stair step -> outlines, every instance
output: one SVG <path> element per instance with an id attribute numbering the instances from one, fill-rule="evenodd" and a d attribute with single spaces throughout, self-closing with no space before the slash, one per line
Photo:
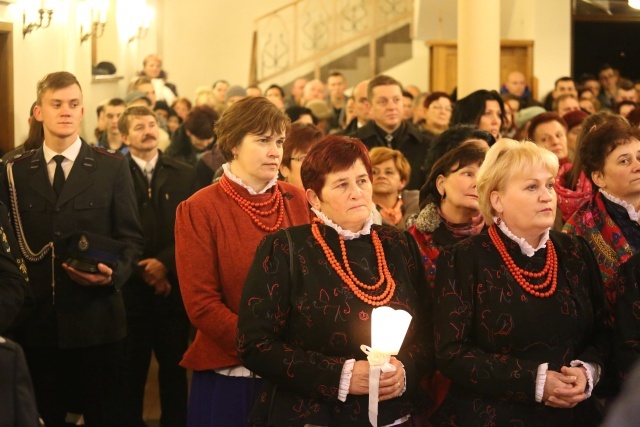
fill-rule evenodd
<path id="1" fill-rule="evenodd" d="M 407 60 L 411 59 L 412 55 L 412 47 L 411 43 L 386 43 L 383 49 L 384 53 L 378 59 L 378 70 L 387 70 Z"/>

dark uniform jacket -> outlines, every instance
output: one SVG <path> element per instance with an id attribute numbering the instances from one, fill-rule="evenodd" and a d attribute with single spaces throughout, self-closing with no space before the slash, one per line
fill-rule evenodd
<path id="1" fill-rule="evenodd" d="M 161 300 L 175 309 L 184 310 L 180 296 L 178 285 L 175 260 L 175 249 L 174 226 L 177 207 L 179 203 L 191 196 L 195 187 L 195 171 L 193 167 L 160 153 L 155 168 L 150 186 L 145 175 L 128 153 L 129 167 L 134 185 L 136 200 L 145 242 L 143 254 L 140 259 L 157 258 L 169 271 L 167 277 L 172 287 L 171 295 Z M 150 306 L 149 302 L 154 296 L 154 289 L 146 284 L 142 277 L 142 268 L 137 268 L 132 276 L 125 290 L 128 310 L 137 312 Z"/>
<path id="2" fill-rule="evenodd" d="M 34 297 L 34 307 L 16 333 L 16 338 L 23 346 L 68 348 L 92 346 L 113 342 L 124 338 L 126 334 L 125 310 L 120 289 L 128 279 L 143 243 L 128 163 L 119 152 L 98 147 L 92 147 L 82 140 L 82 146 L 57 200 L 49 178 L 42 148 L 30 151 L 10 161 L 17 192 L 18 206 L 26 241 L 35 253 L 53 240 L 56 254 L 54 265 L 55 288 L 52 284 L 52 257 L 50 253 L 38 262 L 26 261 L 30 284 Z M 77 231 L 85 231 L 114 239 L 128 244 L 114 268 L 112 286 L 82 286 L 71 280 L 61 265 L 66 259 L 64 237 Z"/>
<path id="3" fill-rule="evenodd" d="M 373 120 L 371 120 L 361 127 L 352 135 L 360 139 L 366 146 L 369 150 L 379 146 L 391 148 L 398 150 L 406 157 L 411 166 L 411 175 L 406 189 L 420 189 L 426 180 L 426 172 L 422 169 L 429 149 L 429 142 L 419 129 L 412 125 L 403 122 L 398 130 L 394 134 L 398 132 L 402 136 L 395 138 L 389 143 L 380 135 L 384 132 L 379 129 Z"/>
<path id="4" fill-rule="evenodd" d="M 8 212 L 4 204 L 0 203 L 0 334 L 5 334 L 7 330 L 12 324 L 21 309 L 25 299 L 28 295 L 26 267 L 22 258 L 12 229 Z"/>
<path id="5" fill-rule="evenodd" d="M 13 342 L 0 337 L 0 427 L 38 427 L 42 426 L 39 420 L 32 383 L 24 354 L 20 346 Z"/>

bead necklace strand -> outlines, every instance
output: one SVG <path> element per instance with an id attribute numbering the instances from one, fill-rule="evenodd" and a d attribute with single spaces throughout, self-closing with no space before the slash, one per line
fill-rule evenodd
<path id="1" fill-rule="evenodd" d="M 252 202 L 244 198 L 239 194 L 235 190 L 230 184 L 227 177 L 223 175 L 219 182 L 225 193 L 236 202 L 243 211 L 248 214 L 254 224 L 259 228 L 267 232 L 273 232 L 278 230 L 282 223 L 284 215 L 284 204 L 282 194 L 277 184 L 271 197 L 266 202 Z M 275 224 L 272 228 L 266 225 L 255 215 L 264 216 L 268 216 L 275 212 L 278 209 L 278 216 Z M 261 210 L 257 208 L 261 208 L 270 204 L 274 204 L 269 210 Z"/>
<path id="2" fill-rule="evenodd" d="M 499 236 L 494 224 L 489 229 L 489 234 L 492 241 L 498 250 L 507 268 L 516 281 L 525 291 L 534 296 L 542 298 L 546 298 L 554 294 L 557 286 L 557 255 L 553 244 L 551 240 L 547 240 L 547 254 L 544 268 L 538 272 L 531 272 L 518 267 L 510 256 L 504 243 Z M 537 285 L 531 283 L 524 277 L 535 278 L 541 278 L 546 276 L 545 280 L 541 283 Z M 541 292 L 550 285 L 550 289 L 545 292 Z"/>
<path id="3" fill-rule="evenodd" d="M 389 271 L 384 254 L 381 242 L 375 230 L 371 231 L 372 242 L 374 246 L 378 268 L 378 273 L 380 278 L 376 284 L 372 285 L 367 285 L 359 281 L 355 276 L 350 268 L 345 246 L 344 239 L 339 235 L 339 239 L 344 266 L 345 268 L 340 264 L 322 236 L 319 229 L 318 224 L 323 224 L 322 220 L 318 218 L 314 218 L 311 226 L 313 236 L 320 245 L 327 259 L 334 270 L 342 280 L 361 301 L 374 306 L 380 306 L 385 305 L 392 299 L 396 285 Z M 365 291 L 375 291 L 379 289 L 385 281 L 387 285 L 383 292 L 379 295 L 371 295 Z"/>

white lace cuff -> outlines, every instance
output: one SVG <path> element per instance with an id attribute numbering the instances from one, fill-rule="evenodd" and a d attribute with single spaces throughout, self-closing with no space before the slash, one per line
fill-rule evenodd
<path id="1" fill-rule="evenodd" d="M 548 363 L 544 363 L 539 365 L 537 372 L 536 380 L 535 397 L 535 402 L 542 402 L 544 391 L 544 387 L 546 382 L 548 366 Z"/>
<path id="2" fill-rule="evenodd" d="M 585 368 L 588 382 L 587 386 L 585 389 L 585 393 L 588 399 L 589 398 L 595 386 L 598 383 L 600 374 L 600 365 L 587 363 L 579 360 L 575 360 L 570 362 L 570 366 L 573 367 L 581 366 Z"/>
<path id="3" fill-rule="evenodd" d="M 407 388 L 407 382 L 406 369 L 404 369 L 404 364 L 401 363 L 403 362 L 400 362 L 403 368 L 404 381 L 404 385 L 401 391 L 398 396 L 399 397 L 403 395 L 406 392 Z"/>
<path id="4" fill-rule="evenodd" d="M 338 399 L 343 402 L 345 402 L 349 391 L 353 368 L 355 363 L 355 359 L 349 359 L 344 363 L 341 375 L 339 387 Z"/>

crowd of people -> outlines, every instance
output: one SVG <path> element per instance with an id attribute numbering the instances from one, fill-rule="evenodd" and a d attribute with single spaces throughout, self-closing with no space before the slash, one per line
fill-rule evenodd
<path id="1" fill-rule="evenodd" d="M 634 368 L 640 352 L 640 217 L 640 88 L 605 64 L 596 76 L 560 77 L 546 99 L 535 100 L 521 71 L 511 71 L 501 88 L 480 89 L 461 98 L 444 92 L 425 93 L 386 74 L 348 83 L 340 72 L 330 72 L 325 80 L 296 78 L 288 92 L 279 85 L 241 87 L 220 79 L 185 98 L 169 80 L 158 55 L 148 55 L 125 95 L 106 100 L 97 109 L 98 125 L 93 135 L 81 135 L 83 93 L 79 81 L 69 72 L 50 73 L 39 80 L 27 140 L 5 156 L 0 195 L 0 264 L 0 354 L 11 354 L 15 425 L 63 427 L 74 412 L 90 427 L 143 427 L 145 384 L 153 353 L 157 359 L 162 427 L 257 426 L 561 426 L 637 425 L 634 401 L 623 397 L 639 383 Z M 372 310 L 379 305 L 404 310 L 413 317 L 403 343 L 379 375 L 360 346 L 371 343 Z M 374 374 L 379 401 L 372 420 L 370 388 Z"/>

